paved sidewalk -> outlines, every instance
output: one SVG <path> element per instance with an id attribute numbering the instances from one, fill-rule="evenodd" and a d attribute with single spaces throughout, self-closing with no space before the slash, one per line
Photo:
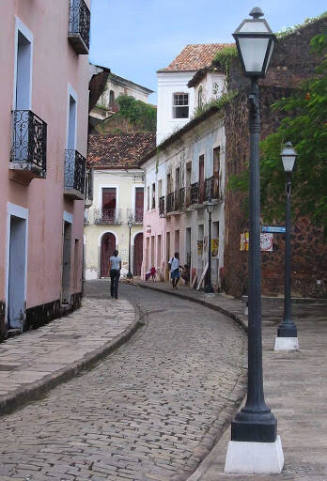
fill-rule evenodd
<path id="1" fill-rule="evenodd" d="M 281 437 L 285 459 L 284 471 L 279 475 L 227 475 L 223 473 L 227 447 L 231 435 L 229 427 L 208 456 L 203 460 L 196 471 L 189 477 L 188 481 L 269 481 L 275 480 L 288 481 L 327 481 L 327 384 L 325 372 L 327 363 L 327 300 L 308 302 L 294 300 L 293 305 L 293 318 L 297 325 L 300 348 L 298 352 L 277 353 L 273 351 L 275 334 L 283 314 L 283 299 L 263 299 L 262 303 L 264 388 L 266 401 L 272 410 L 278 421 L 278 432 Z M 208 295 L 183 287 L 173 291 L 170 285 L 160 283 L 140 283 L 140 285 L 161 290 L 185 297 L 192 297 L 193 301 L 202 303 L 216 309 L 230 310 L 232 317 L 237 316 L 242 324 L 247 323 L 244 314 L 244 302 L 221 295 Z"/>
<path id="2" fill-rule="evenodd" d="M 126 300 L 96 299 L 84 298 L 80 309 L 67 316 L 54 320 L 47 325 L 36 330 L 31 330 L 17 337 L 11 338 L 0 344 L 0 415 L 10 412 L 25 403 L 39 397 L 46 391 L 59 383 L 72 377 L 83 368 L 87 367 L 122 344 L 130 337 L 140 324 L 138 316 L 133 306 Z"/>

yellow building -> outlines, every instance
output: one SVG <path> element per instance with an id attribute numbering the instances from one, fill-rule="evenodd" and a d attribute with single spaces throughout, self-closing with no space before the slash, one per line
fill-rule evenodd
<path id="1" fill-rule="evenodd" d="M 127 275 L 129 268 L 133 275 L 140 275 L 143 257 L 143 221 L 144 199 L 144 183 L 143 172 L 138 166 L 138 162 L 145 152 L 154 146 L 154 134 L 137 134 L 107 135 L 92 135 L 89 139 L 89 149 L 88 160 L 89 168 L 93 170 L 93 204 L 86 208 L 85 215 L 84 242 L 84 276 L 86 280 L 90 280 L 108 276 L 108 266 L 109 258 L 116 248 L 122 259 L 122 276 Z"/>

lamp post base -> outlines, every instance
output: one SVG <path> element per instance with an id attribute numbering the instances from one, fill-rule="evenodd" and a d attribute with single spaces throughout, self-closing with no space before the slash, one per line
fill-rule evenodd
<path id="1" fill-rule="evenodd" d="M 132 273 L 130 272 L 128 272 L 126 277 L 129 279 L 132 279 L 133 277 Z"/>
<path id="2" fill-rule="evenodd" d="M 276 336 L 275 340 L 274 351 L 288 351 L 299 350 L 299 346 L 298 337 L 282 337 Z"/>
<path id="3" fill-rule="evenodd" d="M 212 286 L 210 285 L 206 285 L 204 288 L 204 292 L 207 293 L 214 293 L 214 290 Z"/>
<path id="4" fill-rule="evenodd" d="M 284 465 L 284 458 L 280 436 L 277 436 L 275 442 L 259 442 L 237 441 L 230 441 L 228 447 L 226 458 L 224 471 L 227 473 L 254 474 L 268 474 L 281 473 Z"/>

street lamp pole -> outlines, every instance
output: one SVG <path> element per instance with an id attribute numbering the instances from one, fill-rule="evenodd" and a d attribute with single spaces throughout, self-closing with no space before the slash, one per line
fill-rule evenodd
<path id="1" fill-rule="evenodd" d="M 291 183 L 292 173 L 297 155 L 295 150 L 290 142 L 287 142 L 284 147 L 281 153 L 284 169 L 286 173 L 286 221 L 285 244 L 285 268 L 284 291 L 284 311 L 283 320 L 278 328 L 274 351 L 289 350 L 295 350 L 299 349 L 299 346 L 296 326 L 292 319 L 291 298 Z"/>
<path id="2" fill-rule="evenodd" d="M 234 35 L 245 73 L 251 80 L 251 91 L 249 97 L 250 162 L 249 206 L 250 210 L 249 227 L 249 248 L 248 267 L 249 271 L 248 304 L 248 377 L 247 398 L 245 406 L 238 412 L 231 425 L 231 440 L 228 446 L 225 468 L 225 472 L 246 473 L 280 473 L 284 463 L 284 459 L 280 439 L 277 435 L 277 421 L 265 402 L 263 386 L 262 352 L 261 313 L 261 263 L 260 240 L 260 179 L 259 156 L 260 124 L 260 109 L 258 79 L 265 77 L 269 64 L 274 44 L 275 38 L 266 21 L 259 18 L 264 15 L 259 8 L 254 8 L 250 14 L 254 19 L 245 19 L 238 28 Z"/>
<path id="3" fill-rule="evenodd" d="M 212 285 L 211 276 L 211 235 L 212 217 L 212 213 L 214 206 L 214 202 L 213 204 L 210 198 L 206 203 L 206 207 L 208 214 L 208 270 L 205 279 L 205 284 L 204 291 L 207 293 L 214 293 L 214 290 Z"/>
<path id="4" fill-rule="evenodd" d="M 129 259 L 128 270 L 127 277 L 128 279 L 132 279 L 133 277 L 133 275 L 131 271 L 131 231 L 133 223 L 131 219 L 128 220 L 129 234 Z"/>

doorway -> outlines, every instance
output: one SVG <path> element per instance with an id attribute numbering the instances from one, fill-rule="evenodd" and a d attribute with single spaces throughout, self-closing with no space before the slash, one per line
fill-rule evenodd
<path id="1" fill-rule="evenodd" d="M 108 269 L 110 256 L 112 256 L 113 252 L 116 248 L 116 239 L 113 233 L 106 233 L 102 236 L 101 245 L 101 250 L 100 273 L 100 277 L 109 277 L 109 274 Z"/>
<path id="2" fill-rule="evenodd" d="M 133 262 L 133 275 L 136 276 L 140 276 L 141 274 L 141 270 L 143 258 L 143 233 L 139 233 L 135 236 L 134 241 Z"/>
<path id="3" fill-rule="evenodd" d="M 12 329 L 23 329 L 26 315 L 25 312 L 26 285 L 26 259 L 27 237 L 27 223 L 25 219 L 11 215 L 10 220 L 9 247 L 8 291 L 8 327 Z"/>
<path id="4" fill-rule="evenodd" d="M 63 261 L 62 284 L 62 304 L 70 304 L 70 287 L 71 265 L 71 247 L 72 225 L 70 222 L 64 221 L 63 244 Z"/>

